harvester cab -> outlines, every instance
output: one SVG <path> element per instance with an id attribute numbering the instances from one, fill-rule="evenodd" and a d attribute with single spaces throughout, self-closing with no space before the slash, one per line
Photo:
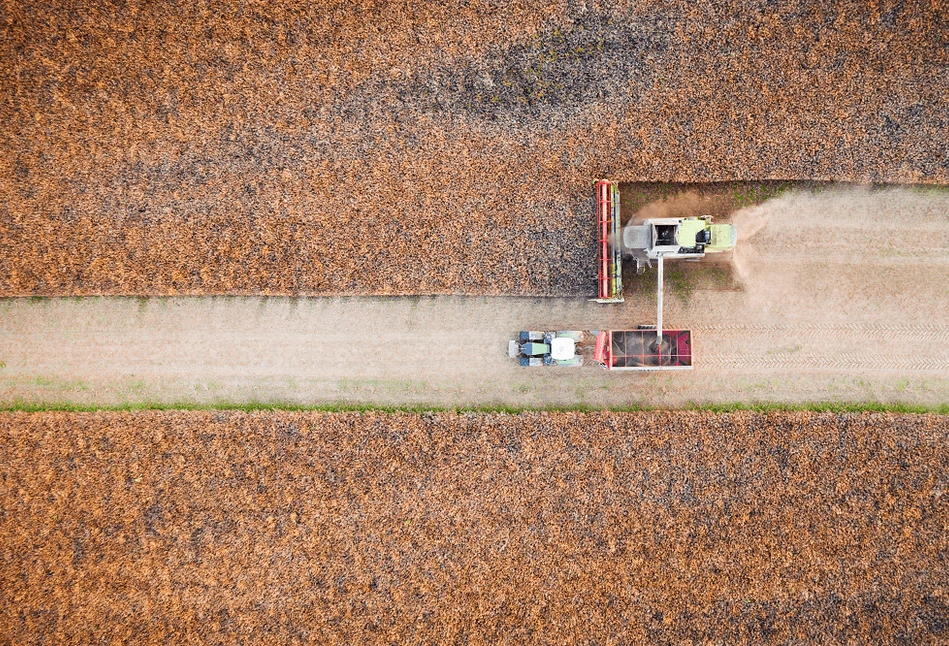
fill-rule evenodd
<path id="1" fill-rule="evenodd" d="M 637 273 L 641 273 L 652 265 L 652 260 L 657 260 L 661 257 L 668 258 L 700 259 L 707 253 L 714 253 L 728 251 L 734 247 L 737 236 L 734 226 L 727 224 L 712 224 L 711 216 L 706 215 L 699 217 L 649 219 L 637 225 L 626 226 L 622 231 L 621 244 L 621 256 L 632 259 L 636 263 Z"/>

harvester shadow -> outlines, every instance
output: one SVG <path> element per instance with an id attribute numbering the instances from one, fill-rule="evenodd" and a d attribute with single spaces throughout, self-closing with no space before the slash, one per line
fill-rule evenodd
<path id="1" fill-rule="evenodd" d="M 664 280 L 666 292 L 686 301 L 697 291 L 738 292 L 743 291 L 743 285 L 737 269 L 732 260 L 732 251 L 713 259 L 707 258 L 700 261 L 674 260 L 666 262 Z M 657 294 L 657 284 L 655 270 L 649 270 L 637 276 L 634 266 L 624 266 L 623 278 L 624 292 L 628 295 L 633 294 L 652 298 Z"/>

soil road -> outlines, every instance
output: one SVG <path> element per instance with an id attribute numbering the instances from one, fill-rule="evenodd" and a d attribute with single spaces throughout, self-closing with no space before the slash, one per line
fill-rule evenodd
<path id="1" fill-rule="evenodd" d="M 665 327 L 690 327 L 695 337 L 696 367 L 692 372 L 634 374 L 606 372 L 591 366 L 575 369 L 529 369 L 516 367 L 506 356 L 506 341 L 519 329 L 625 329 L 655 320 L 653 294 L 627 292 L 627 304 L 601 307 L 581 299 L 528 299 L 468 297 L 340 298 L 10 299 L 0 303 L 0 404 L 23 402 L 96 404 L 253 402 L 484 405 L 676 406 L 694 402 L 898 402 L 931 406 L 949 402 L 949 198 L 944 191 L 900 190 L 791 193 L 734 215 L 741 236 L 733 263 L 744 287 L 732 290 L 666 290 Z"/>

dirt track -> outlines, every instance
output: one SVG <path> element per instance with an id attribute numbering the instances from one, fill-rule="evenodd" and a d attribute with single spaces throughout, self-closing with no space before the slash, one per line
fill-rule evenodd
<path id="1" fill-rule="evenodd" d="M 652 274 L 623 306 L 605 307 L 574 299 L 463 298 L 340 299 L 160 299 L 8 300 L 0 304 L 0 376 L 4 402 L 24 401 L 85 403 L 263 401 L 310 403 L 573 405 L 681 405 L 691 402 L 752 402 L 873 401 L 936 405 L 949 401 L 949 290 L 944 289 L 949 263 L 949 196 L 942 192 L 849 190 L 790 194 L 738 213 L 741 290 L 688 289 L 691 280 L 702 286 L 703 265 L 687 265 L 683 277 L 667 285 L 666 324 L 690 326 L 695 335 L 697 368 L 689 374 L 635 376 L 612 374 L 591 367 L 578 370 L 527 370 L 512 365 L 505 355 L 506 340 L 519 329 L 623 329 L 655 319 Z"/>

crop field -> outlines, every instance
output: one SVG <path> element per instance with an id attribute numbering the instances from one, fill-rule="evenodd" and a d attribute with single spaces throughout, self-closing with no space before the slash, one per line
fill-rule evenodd
<path id="1" fill-rule="evenodd" d="M 597 176 L 622 181 L 729 181 L 739 179 L 787 179 L 949 183 L 949 77 L 949 13 L 940 2 L 859 3 L 647 2 L 345 2 L 185 3 L 6 3 L 0 14 L 0 295 L 343 294 L 443 293 L 576 296 L 591 293 L 595 243 L 590 230 L 590 186 Z"/>
<path id="2" fill-rule="evenodd" d="M 569 642 L 580 643 L 938 643 L 949 639 L 949 533 L 949 422 L 942 416 L 893 415 L 656 413 L 652 414 L 529 413 L 517 415 L 148 412 L 130 413 L 0 415 L 2 569 L 0 573 L 0 639 L 6 642 L 128 642 L 429 643 Z"/>
<path id="3" fill-rule="evenodd" d="M 949 7 L 941 0 L 817 3 L 555 0 L 123 2 L 21 0 L 0 8 L 0 644 L 243 643 L 927 644 L 949 642 L 949 290 Z M 627 303 L 605 307 L 586 302 L 596 289 L 592 182 L 605 177 L 621 183 L 623 218 L 707 214 L 736 225 L 740 244 L 722 262 L 666 264 L 666 321 L 695 332 L 696 370 L 674 376 L 524 370 L 506 356 L 506 341 L 519 329 L 625 329 L 655 322 L 656 276 L 626 271 Z"/>

